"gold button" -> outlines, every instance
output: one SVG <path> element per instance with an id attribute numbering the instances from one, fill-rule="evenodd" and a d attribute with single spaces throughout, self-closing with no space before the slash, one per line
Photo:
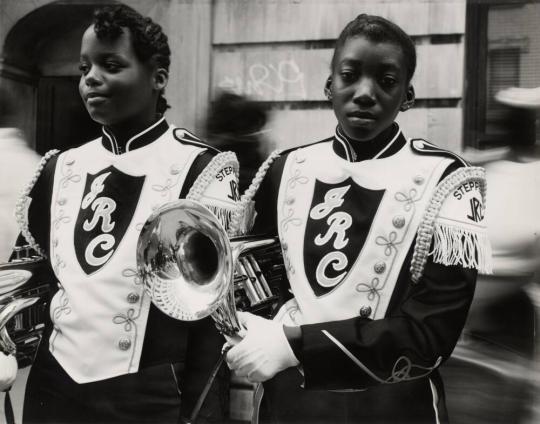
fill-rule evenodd
<path id="1" fill-rule="evenodd" d="M 370 306 L 362 306 L 359 311 L 359 313 L 360 317 L 364 318 L 368 318 L 371 315 L 372 309 Z"/>
<path id="2" fill-rule="evenodd" d="M 140 295 L 137 293 L 132 292 L 128 294 L 127 299 L 128 303 L 133 304 L 138 302 L 140 298 Z"/>
<path id="3" fill-rule="evenodd" d="M 420 185 L 422 185 L 423 184 L 425 180 L 423 176 L 419 175 L 416 175 L 413 180 L 415 184 Z"/>
<path id="4" fill-rule="evenodd" d="M 118 341 L 118 345 L 119 349 L 124 351 L 128 350 L 131 346 L 131 340 L 127 338 L 122 338 Z"/>
<path id="5" fill-rule="evenodd" d="M 374 270 L 377 274 L 381 274 L 385 271 L 386 267 L 386 264 L 383 262 L 377 262 L 374 266 Z"/>

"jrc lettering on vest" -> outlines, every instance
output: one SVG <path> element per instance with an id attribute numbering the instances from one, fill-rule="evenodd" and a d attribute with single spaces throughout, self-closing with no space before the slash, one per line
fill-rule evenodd
<path id="1" fill-rule="evenodd" d="M 346 232 L 352 224 L 352 217 L 348 213 L 341 211 L 331 212 L 336 208 L 340 207 L 344 202 L 343 197 L 349 189 L 350 185 L 347 186 L 331 189 L 324 195 L 324 202 L 318 204 L 313 207 L 310 212 L 310 217 L 315 220 L 319 220 L 328 217 L 326 221 L 329 227 L 325 234 L 319 234 L 315 237 L 314 242 L 317 246 L 322 246 L 334 239 L 332 246 L 335 250 L 328 252 L 319 262 L 316 269 L 316 278 L 318 283 L 324 287 L 334 287 L 344 278 L 345 272 L 339 274 L 334 277 L 329 277 L 326 271 L 330 265 L 337 272 L 344 270 L 348 264 L 348 260 L 345 254 L 339 250 L 347 245 L 349 240 Z"/>
<path id="2" fill-rule="evenodd" d="M 90 206 L 94 213 L 90 221 L 86 220 L 83 224 L 83 229 L 88 232 L 92 231 L 101 219 L 101 231 L 104 233 L 97 236 L 89 242 L 85 250 L 85 259 L 87 263 L 93 266 L 99 266 L 105 263 L 113 253 L 113 249 L 115 245 L 115 239 L 113 235 L 109 234 L 113 229 L 115 225 L 111 216 L 117 205 L 115 201 L 108 197 L 97 197 L 104 189 L 104 182 L 110 174 L 110 172 L 101 175 L 92 182 L 90 192 L 84 197 L 81 205 L 82 209 L 86 209 Z M 100 257 L 95 256 L 94 252 L 97 246 L 100 246 L 104 251 L 108 251 L 104 256 Z"/>
<path id="3" fill-rule="evenodd" d="M 473 190 L 480 190 L 480 185 L 478 181 L 471 181 L 465 183 L 460 186 L 453 192 L 453 196 L 456 197 L 460 201 L 465 194 L 465 193 L 469 192 Z"/>

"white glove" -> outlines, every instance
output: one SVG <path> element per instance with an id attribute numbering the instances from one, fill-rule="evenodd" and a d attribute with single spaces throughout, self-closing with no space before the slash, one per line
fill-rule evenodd
<path id="1" fill-rule="evenodd" d="M 226 359 L 230 369 L 236 371 L 239 376 L 245 376 L 250 382 L 263 382 L 271 378 L 284 369 L 298 365 L 299 361 L 295 356 L 284 333 L 282 323 L 262 318 L 247 312 L 238 312 L 240 323 L 246 328 L 244 339 L 231 348 L 227 354 Z"/>
<path id="2" fill-rule="evenodd" d="M 12 355 L 6 355 L 0 351 L 0 391 L 5 391 L 11 387 L 14 382 L 16 378 L 18 368 L 16 358 Z"/>

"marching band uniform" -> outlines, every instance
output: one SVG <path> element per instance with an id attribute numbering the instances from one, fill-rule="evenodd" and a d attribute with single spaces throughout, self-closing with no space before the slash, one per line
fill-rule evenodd
<path id="1" fill-rule="evenodd" d="M 24 413 L 25 422 L 67 421 L 101 422 L 115 417 L 115 422 L 128 421 L 177 422 L 182 406 L 182 414 L 187 417 L 219 356 L 222 339 L 210 318 L 196 322 L 181 322 L 166 316 L 153 305 L 137 272 L 136 253 L 137 239 L 144 223 L 155 209 L 167 202 L 186 197 L 203 203 L 227 224 L 236 200 L 238 166 L 234 153 L 218 153 L 185 130 L 171 126 L 163 118 L 128 141 L 125 146 L 118 145 L 114 136 L 104 128 L 102 137 L 54 156 L 46 155 L 43 168 L 30 194 L 32 199 L 28 214 L 28 227 L 23 223 L 23 235 L 43 249 L 58 281 L 58 288 L 50 304 L 50 324 L 38 352 L 28 383 Z M 201 417 L 220 419 L 223 408 L 217 392 L 207 398 Z"/>
<path id="2" fill-rule="evenodd" d="M 489 267 L 489 249 L 484 226 L 485 182 L 483 169 L 470 167 L 454 154 L 440 149 L 421 139 L 407 140 L 395 123 L 392 139 L 378 144 L 363 142 L 359 151 L 338 126 L 335 136 L 317 143 L 272 155 L 260 170 L 268 170 L 254 199 L 257 213 L 253 232 L 279 234 L 288 280 L 281 289 L 282 305 L 276 317 L 287 326 L 301 326 L 301 337 L 288 340 L 301 365 L 297 368 L 289 368 L 265 383 L 260 415 L 264 422 L 446 423 L 443 386 L 437 369 L 450 355 L 459 337 L 473 296 L 477 270 L 486 271 Z M 274 210 L 268 204 L 278 205 Z"/>

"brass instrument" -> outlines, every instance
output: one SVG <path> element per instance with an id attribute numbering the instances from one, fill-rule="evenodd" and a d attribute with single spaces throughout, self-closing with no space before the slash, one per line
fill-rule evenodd
<path id="1" fill-rule="evenodd" d="M 44 329 L 48 313 L 48 304 L 52 295 L 51 284 L 56 280 L 45 260 L 39 256 L 28 246 L 14 248 L 14 258 L 9 262 L 0 264 L 0 350 L 7 354 L 15 354 L 20 368 L 32 363 Z"/>
<path id="2" fill-rule="evenodd" d="M 268 316 L 272 315 L 277 302 L 277 287 L 284 273 L 278 239 L 248 236 L 229 238 L 221 224 L 211 211 L 196 201 L 182 199 L 164 205 L 149 217 L 140 234 L 137 247 L 137 261 L 138 271 L 153 302 L 161 311 L 172 317 L 183 320 L 196 320 L 211 315 L 222 334 L 232 336 L 240 330 L 235 308 L 247 310 Z"/>

